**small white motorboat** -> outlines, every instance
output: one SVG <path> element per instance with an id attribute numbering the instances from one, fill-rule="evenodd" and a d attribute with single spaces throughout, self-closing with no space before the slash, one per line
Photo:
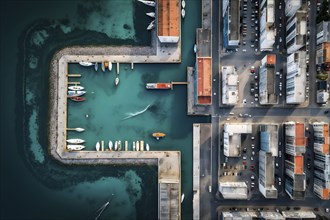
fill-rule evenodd
<path id="1" fill-rule="evenodd" d="M 135 141 L 133 141 L 133 151 L 137 150 L 136 149 Z"/>
<path id="2" fill-rule="evenodd" d="M 100 151 L 100 143 L 98 141 L 96 144 L 96 151 Z"/>
<path id="3" fill-rule="evenodd" d="M 182 3 L 181 1 L 182 8 L 185 8 L 186 3 L 184 2 L 186 1 L 182 0 Z"/>
<path id="4" fill-rule="evenodd" d="M 184 192 L 181 196 L 181 204 L 184 200 L 184 196 L 185 198 Z"/>
<path id="5" fill-rule="evenodd" d="M 86 92 L 87 91 L 83 91 L 79 90 L 80 91 L 68 91 L 68 96 L 74 97 L 79 96 L 81 96 L 85 94 Z"/>
<path id="6" fill-rule="evenodd" d="M 97 61 L 94 65 L 94 68 L 97 73 L 98 70 L 98 65 Z"/>
<path id="7" fill-rule="evenodd" d="M 83 128 L 75 128 L 74 130 L 78 132 L 82 132 L 86 130 Z"/>
<path id="8" fill-rule="evenodd" d="M 197 51 L 197 46 L 198 45 L 194 44 L 194 53 L 198 52 Z"/>
<path id="9" fill-rule="evenodd" d="M 181 12 L 182 18 L 186 17 L 185 16 L 185 9 L 182 9 Z"/>
<path id="10" fill-rule="evenodd" d="M 82 61 L 78 63 L 82 66 L 90 66 L 95 65 L 91 62 Z"/>
<path id="11" fill-rule="evenodd" d="M 112 63 L 113 62 L 109 61 L 109 65 L 108 68 L 110 72 L 112 69 Z"/>
<path id="12" fill-rule="evenodd" d="M 146 13 L 146 15 L 152 18 L 155 18 L 155 12 L 148 12 L 150 13 Z"/>
<path id="13" fill-rule="evenodd" d="M 117 151 L 118 149 L 118 141 L 115 141 L 115 143 L 114 150 Z"/>
<path id="14" fill-rule="evenodd" d="M 138 1 L 146 5 L 150 6 L 155 7 L 156 3 L 153 1 L 139 0 Z"/>
<path id="15" fill-rule="evenodd" d="M 139 141 L 136 141 L 136 151 L 139 151 L 140 149 L 140 145 Z"/>
<path id="16" fill-rule="evenodd" d="M 78 151 L 83 149 L 86 147 L 83 145 L 67 145 L 67 149 L 70 151 Z"/>
<path id="17" fill-rule="evenodd" d="M 149 151 L 150 149 L 150 147 L 148 143 L 146 145 L 146 150 Z"/>
<path id="18" fill-rule="evenodd" d="M 69 139 L 68 138 L 67 143 L 74 144 L 80 144 L 85 142 L 85 140 L 76 138 L 77 139 Z"/>
<path id="19" fill-rule="evenodd" d="M 119 77 L 117 76 L 115 80 L 115 85 L 117 86 L 119 83 Z"/>
<path id="20" fill-rule="evenodd" d="M 112 151 L 113 145 L 113 143 L 110 139 L 108 145 L 110 151 Z"/>
<path id="21" fill-rule="evenodd" d="M 68 88 L 69 90 L 78 91 L 82 90 L 85 88 L 82 86 L 75 85 L 73 86 L 69 86 Z"/>
<path id="22" fill-rule="evenodd" d="M 154 28 L 155 26 L 155 20 L 154 20 L 148 25 L 147 30 L 150 30 Z"/>

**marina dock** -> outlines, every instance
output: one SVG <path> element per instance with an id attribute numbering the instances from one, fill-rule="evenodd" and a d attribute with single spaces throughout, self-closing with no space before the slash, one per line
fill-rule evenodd
<path id="1" fill-rule="evenodd" d="M 79 85 L 81 82 L 69 82 L 69 78 L 68 67 L 70 63 L 87 62 L 99 63 L 105 60 L 111 60 L 112 63 L 117 63 L 117 72 L 119 75 L 119 63 L 130 63 L 133 70 L 134 64 L 143 63 L 177 63 L 181 62 L 181 41 L 179 36 L 177 43 L 169 44 L 161 44 L 157 36 L 157 31 L 151 31 L 152 35 L 151 46 L 136 47 L 132 46 L 106 46 L 102 47 L 88 46 L 81 47 L 81 46 L 68 47 L 58 51 L 53 57 L 50 65 L 49 104 L 50 117 L 49 120 L 49 151 L 52 157 L 64 164 L 89 165 L 94 165 L 98 164 L 107 165 L 158 165 L 158 197 L 159 219 L 181 219 L 181 155 L 179 151 L 84 151 L 66 151 L 66 145 L 67 130 L 67 85 Z M 180 36 L 181 26 L 179 18 L 178 22 L 180 30 L 177 35 Z M 179 5 L 180 1 L 176 2 L 170 2 L 174 5 Z M 178 13 L 177 17 L 181 16 Z"/>

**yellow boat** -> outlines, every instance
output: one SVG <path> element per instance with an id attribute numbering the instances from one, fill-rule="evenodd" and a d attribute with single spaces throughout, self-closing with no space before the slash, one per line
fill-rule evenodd
<path id="1" fill-rule="evenodd" d="M 156 132 L 151 135 L 156 138 L 158 140 L 161 138 L 165 137 L 167 135 L 164 133 L 160 132 Z"/>

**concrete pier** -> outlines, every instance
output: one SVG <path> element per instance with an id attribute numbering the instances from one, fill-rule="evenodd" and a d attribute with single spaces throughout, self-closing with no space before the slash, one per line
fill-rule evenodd
<path id="1" fill-rule="evenodd" d="M 79 82 L 68 82 L 68 65 L 71 63 L 77 63 L 81 61 L 94 62 L 100 63 L 106 60 L 116 63 L 177 63 L 181 62 L 181 41 L 175 44 L 160 44 L 155 31 L 152 31 L 152 43 L 150 47 L 131 47 L 127 46 L 121 47 L 106 46 L 98 47 L 93 46 L 79 47 L 67 47 L 57 52 L 53 57 L 50 68 L 49 121 L 49 152 L 54 158 L 62 163 L 70 165 L 74 164 L 85 165 L 158 165 L 159 219 L 181 219 L 181 155 L 179 151 L 80 151 L 74 152 L 66 150 L 67 124 L 67 84 L 79 84 Z"/>
<path id="2" fill-rule="evenodd" d="M 134 69 L 134 64 L 145 63 L 181 63 L 181 39 L 176 43 L 160 43 L 155 29 L 150 32 L 152 37 L 151 46 L 138 47 L 128 46 L 80 46 L 68 47 L 59 51 L 53 56 L 50 67 L 49 120 L 49 149 L 50 153 L 54 158 L 62 163 L 70 165 L 74 164 L 85 165 L 158 165 L 158 219 L 181 219 L 181 155 L 179 151 L 103 151 L 104 147 L 104 143 L 102 141 L 102 151 L 85 151 L 87 150 L 73 152 L 66 149 L 67 127 L 67 85 L 73 83 L 68 81 L 68 68 L 70 63 L 77 63 L 83 61 L 87 62 L 100 63 L 106 60 L 117 64 L 117 72 L 119 75 L 119 63 L 126 63 L 131 64 L 131 68 Z M 177 2 L 170 1 L 176 7 L 180 7 L 180 1 L 176 0 Z M 181 27 L 178 35 L 181 36 Z M 180 20 L 180 14 L 176 15 Z M 181 23 L 178 21 L 180 28 Z"/>

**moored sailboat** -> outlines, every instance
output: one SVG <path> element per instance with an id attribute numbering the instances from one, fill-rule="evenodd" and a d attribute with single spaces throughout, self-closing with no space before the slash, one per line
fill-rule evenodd
<path id="1" fill-rule="evenodd" d="M 100 151 L 100 143 L 98 141 L 96 144 L 96 151 Z"/>

